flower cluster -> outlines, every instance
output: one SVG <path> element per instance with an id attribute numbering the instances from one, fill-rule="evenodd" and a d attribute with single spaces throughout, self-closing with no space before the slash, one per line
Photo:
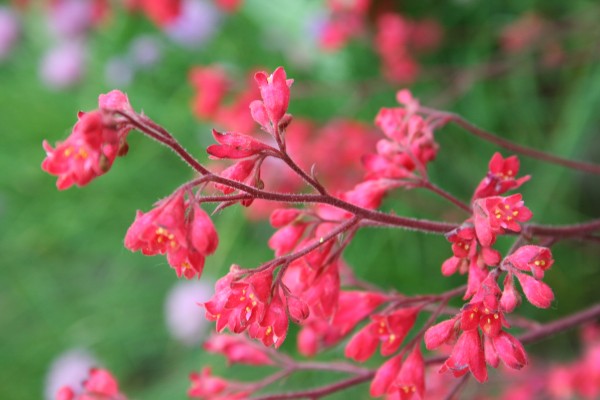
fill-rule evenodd
<path id="1" fill-rule="evenodd" d="M 117 156 L 123 156 L 127 153 L 128 147 L 126 139 L 131 127 L 126 123 L 120 122 L 114 118 L 114 113 L 120 111 L 132 111 L 127 98 L 123 93 L 115 90 L 99 97 L 99 109 L 88 113 L 80 112 L 76 123 L 70 135 L 64 142 L 58 142 L 54 148 L 45 140 L 43 146 L 47 155 L 42 164 L 42 169 L 51 174 L 58 176 L 57 187 L 62 190 L 69 188 L 74 184 L 78 186 L 84 186 L 97 177 L 102 175 L 110 170 Z"/>
<path id="2" fill-rule="evenodd" d="M 271 201 L 269 222 L 275 231 L 267 241 L 275 257 L 254 269 L 243 269 L 234 264 L 226 275 L 217 281 L 213 297 L 201 304 L 208 320 L 215 322 L 217 333 L 227 329 L 238 336 L 214 335 L 204 345 L 205 350 L 224 355 L 229 363 L 276 366 L 284 370 L 255 384 L 236 382 L 213 376 L 209 367 L 191 375 L 190 398 L 241 399 L 298 370 L 323 367 L 318 363 L 294 363 L 289 357 L 277 355 L 271 347 L 279 348 L 287 337 L 290 321 L 301 325 L 298 341 L 299 352 L 309 357 L 350 337 L 345 346 L 345 357 L 364 363 L 378 351 L 388 359 L 373 373 L 352 363 L 337 363 L 332 369 L 357 375 L 357 381 L 372 378 L 370 395 L 407 400 L 425 397 L 425 362 L 419 345 L 423 337 L 428 350 L 451 344 L 452 350 L 439 371 L 463 377 L 469 371 L 481 383 L 488 379 L 487 365 L 497 368 L 501 361 L 511 369 L 520 369 L 528 364 L 528 356 L 520 340 L 507 331 L 514 322 L 510 316 L 522 300 L 514 282 L 518 280 L 525 298 L 535 307 L 548 308 L 554 299 L 553 291 L 542 279 L 554 261 L 550 250 L 532 239 L 536 225 L 523 225 L 533 218 L 520 193 L 505 195 L 528 181 L 530 176 L 519 177 L 519 159 L 515 156 L 505 158 L 497 152 L 490 160 L 487 175 L 478 184 L 469 205 L 430 183 L 427 172 L 428 164 L 437 157 L 438 147 L 433 130 L 448 119 L 448 115 L 430 117 L 406 89 L 397 93 L 397 100 L 403 107 L 381 109 L 374 122 L 386 137 L 376 142 L 376 153 L 363 155 L 362 160 L 366 171 L 360 180 L 332 193 L 317 179 L 318 169 L 306 172 L 290 153 L 295 139 L 305 146 L 307 137 L 300 134 L 313 125 L 293 119 L 288 112 L 292 82 L 280 66 L 272 74 L 257 72 L 253 77 L 256 87 L 241 99 L 246 116 L 238 120 L 222 117 L 236 127 L 251 122 L 250 130 L 260 127 L 263 137 L 254 136 L 241 129 L 212 130 L 216 143 L 206 149 L 212 160 L 233 160 L 233 164 L 219 173 L 212 172 L 193 157 L 166 130 L 142 114 L 135 113 L 124 94 L 116 91 L 100 96 L 99 110 L 81 114 L 69 139 L 53 148 L 44 141 L 47 156 L 41 167 L 58 177 L 59 189 L 85 185 L 110 169 L 116 157 L 127 152 L 126 137 L 133 126 L 174 151 L 199 174 L 146 212 L 139 211 L 125 236 L 125 248 L 148 255 L 164 254 L 178 277 L 193 278 L 202 274 L 206 257 L 215 252 L 219 240 L 212 221 L 201 205 L 215 202 L 217 211 L 238 203 L 248 207 L 258 199 Z M 452 256 L 442 263 L 442 275 L 468 274 L 466 289 L 461 287 L 439 295 L 408 296 L 379 289 L 355 277 L 341 255 L 359 229 L 367 226 L 397 226 L 444 234 L 451 244 Z M 399 188 L 411 189 L 419 187 L 430 189 L 469 214 L 461 225 L 412 219 L 379 210 L 386 195 Z M 228 88 L 227 77 L 217 69 L 195 70 L 193 79 L 202 87 L 196 99 L 197 114 L 218 119 L 232 110 L 222 102 Z M 70 388 L 61 389 L 59 400 L 87 399 L 86 395 L 121 400 L 117 384 L 107 371 L 96 370 L 85 385 L 85 393 L 77 394 Z M 262 174 L 266 162 L 279 162 L 278 175 L 291 174 L 312 193 L 296 192 L 291 195 L 278 187 L 266 189 Z M 494 247 L 500 236 L 522 234 L 505 257 Z M 464 293 L 465 306 L 448 313 L 447 301 Z M 423 312 L 433 316 L 404 344 Z M 337 127 L 352 127 L 348 131 L 363 132 L 362 127 L 339 121 Z M 432 326 L 439 314 L 456 315 Z M 302 208 L 290 208 L 290 204 L 305 204 Z M 287 207 L 274 207 L 283 201 Z M 362 148 L 347 151 L 361 153 Z"/>
<path id="3" fill-rule="evenodd" d="M 394 11 L 389 7 L 377 5 L 370 0 L 332 0 L 327 3 L 329 14 L 319 33 L 319 44 L 324 50 L 335 51 L 345 46 L 351 39 L 364 36 L 368 29 L 370 15 L 375 15 L 373 47 L 381 59 L 383 74 L 388 81 L 396 83 L 412 82 L 418 75 L 420 68 L 419 64 L 415 57 L 415 52 L 432 50 L 437 47 L 442 35 L 441 27 L 435 20 L 427 19 L 418 21 L 412 20 Z"/>
<path id="4" fill-rule="evenodd" d="M 504 198 L 500 195 L 519 186 L 528 180 L 529 176 L 518 178 L 519 160 L 514 156 L 505 159 L 497 152 L 489 162 L 489 172 L 477 187 L 472 201 L 473 215 L 461 226 L 446 236 L 452 244 L 453 256 L 442 264 L 443 275 L 449 275 L 457 271 L 464 273 L 468 271 L 468 283 L 465 298 L 470 300 L 455 317 L 431 327 L 425 334 L 425 342 L 429 350 L 445 344 L 455 344 L 451 354 L 439 372 L 451 371 L 456 376 L 461 376 L 470 371 L 479 382 L 487 381 L 486 363 L 496 368 L 501 360 L 511 369 L 520 369 L 527 364 L 527 356 L 521 343 L 513 336 L 503 330 L 510 327 L 505 314 L 513 312 L 520 302 L 520 296 L 514 285 L 514 276 L 520 281 L 525 295 L 531 304 L 543 308 L 549 307 L 554 297 L 551 289 L 541 281 L 545 272 L 553 263 L 552 256 L 548 248 L 532 245 L 521 246 L 502 260 L 500 253 L 491 247 L 495 244 L 497 236 L 512 232 L 522 232 L 521 223 L 526 222 L 532 217 L 531 211 L 525 206 L 519 193 Z M 506 272 L 503 291 L 497 281 L 502 272 Z M 527 275 L 523 271 L 532 272 L 533 276 Z"/>
<path id="5" fill-rule="evenodd" d="M 387 137 L 377 142 L 377 154 L 370 154 L 363 157 L 363 163 L 368 172 L 367 177 L 371 179 L 385 178 L 405 181 L 405 185 L 409 186 L 410 182 L 418 179 L 418 174 L 425 178 L 427 163 L 435 159 L 439 147 L 435 141 L 432 128 L 420 115 L 416 114 L 419 104 L 406 89 L 398 92 L 397 99 L 405 107 L 389 108 L 381 109 L 375 119 L 375 123 Z"/>
<path id="6" fill-rule="evenodd" d="M 158 202 L 154 209 L 146 213 L 138 211 L 134 222 L 126 233 L 124 246 L 132 251 L 140 251 L 146 255 L 166 254 L 170 265 L 176 272 L 178 277 L 183 276 L 188 279 L 201 275 L 203 270 L 205 258 L 216 250 L 218 243 L 218 236 L 211 219 L 191 195 L 186 201 L 183 190 L 179 190 L 169 197 Z"/>

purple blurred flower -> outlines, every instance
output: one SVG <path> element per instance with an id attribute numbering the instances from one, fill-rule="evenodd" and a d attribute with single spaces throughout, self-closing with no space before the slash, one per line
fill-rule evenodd
<path id="1" fill-rule="evenodd" d="M 105 79 L 107 83 L 111 86 L 118 87 L 125 87 L 129 85 L 133 79 L 134 75 L 134 70 L 131 64 L 131 62 L 124 58 L 120 57 L 113 57 L 106 62 L 105 69 Z"/>
<path id="2" fill-rule="evenodd" d="M 203 308 L 197 304 L 207 301 L 211 298 L 214 291 L 213 286 L 204 282 L 196 281 L 179 281 L 171 290 L 167 296 L 165 304 L 165 315 L 167 328 L 172 336 L 177 340 L 186 345 L 193 345 L 198 343 L 204 336 L 207 328 L 210 324 L 205 318 Z"/>
<path id="3" fill-rule="evenodd" d="M 141 68 L 149 68 L 156 64 L 161 59 L 161 50 L 159 41 L 153 37 L 148 35 L 144 35 L 138 37 L 131 42 L 129 52 L 130 59 L 134 66 Z"/>
<path id="4" fill-rule="evenodd" d="M 6 58 L 19 38 L 21 28 L 19 20 L 16 14 L 8 7 L 0 6 L 0 61 Z"/>
<path id="5" fill-rule="evenodd" d="M 166 27 L 166 32 L 173 41 L 187 47 L 194 47 L 202 45 L 212 37 L 218 28 L 220 21 L 221 13 L 213 4 L 203 0 L 185 0 L 183 3 L 183 9 L 180 17 Z"/>
<path id="6" fill-rule="evenodd" d="M 71 349 L 58 356 L 52 363 L 46 376 L 45 389 L 45 398 L 48 400 L 54 400 L 57 392 L 63 386 L 68 385 L 76 390 L 83 388 L 82 383 L 87 377 L 90 368 L 98 366 L 97 360 L 85 349 Z"/>
<path id="7" fill-rule="evenodd" d="M 89 29 L 93 22 L 93 2 L 90 0 L 60 0 L 53 3 L 48 14 L 48 26 L 51 31 L 61 38 L 70 39 L 85 34 Z"/>
<path id="8" fill-rule="evenodd" d="M 78 82 L 82 78 L 85 58 L 84 44 L 80 42 L 66 42 L 48 51 L 43 58 L 40 68 L 40 73 L 42 81 L 49 86 L 53 88 L 60 89 L 71 86 Z"/>

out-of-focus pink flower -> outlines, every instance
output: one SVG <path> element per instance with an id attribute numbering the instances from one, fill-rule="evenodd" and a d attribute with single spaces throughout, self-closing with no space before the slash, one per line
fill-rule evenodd
<path id="1" fill-rule="evenodd" d="M 489 163 L 489 169 L 486 177 L 480 183 L 475 191 L 473 199 L 484 198 L 484 197 L 497 196 L 506 192 L 517 188 L 530 179 L 529 175 L 517 179 L 516 176 L 518 174 L 520 165 L 519 159 L 515 156 L 504 158 L 497 151 L 492 157 Z"/>
<path id="2" fill-rule="evenodd" d="M 521 16 L 503 29 L 501 35 L 500 40 L 501 46 L 505 52 L 512 53 L 518 53 L 528 48 L 541 38 L 544 32 L 546 23 L 539 15 L 532 13 L 526 13 Z"/>
<path id="3" fill-rule="evenodd" d="M 208 328 L 209 324 L 198 304 L 207 301 L 212 295 L 214 291 L 213 286 L 203 281 L 180 281 L 175 284 L 169 292 L 164 305 L 165 321 L 169 332 L 173 338 L 185 345 L 194 345 L 203 339 Z"/>
<path id="4" fill-rule="evenodd" d="M 7 57 L 18 40 L 20 35 L 21 25 L 17 15 L 10 9 L 8 7 L 0 6 L 0 62 Z"/>
<path id="5" fill-rule="evenodd" d="M 40 67 L 40 75 L 43 82 L 50 87 L 56 89 L 63 89 L 74 85 L 82 79 L 85 59 L 85 52 L 83 43 L 76 41 L 63 43 L 47 52 L 42 61 Z"/>
<path id="6" fill-rule="evenodd" d="M 94 21 L 94 1 L 90 0 L 59 0 L 51 2 L 49 11 L 47 15 L 49 29 L 60 38 L 65 40 L 84 35 L 90 28 Z"/>
<path id="7" fill-rule="evenodd" d="M 213 334 L 204 344 L 203 346 L 206 351 L 214 353 L 220 353 L 226 357 L 229 364 L 234 364 L 236 363 L 252 365 L 271 365 L 273 362 L 267 353 L 264 348 L 258 346 L 252 342 L 244 335 Z"/>
<path id="8" fill-rule="evenodd" d="M 220 25 L 221 15 L 211 2 L 204 0 L 184 0 L 181 14 L 164 28 L 170 38 L 177 43 L 190 48 L 200 46 L 208 41 L 214 36 Z"/>

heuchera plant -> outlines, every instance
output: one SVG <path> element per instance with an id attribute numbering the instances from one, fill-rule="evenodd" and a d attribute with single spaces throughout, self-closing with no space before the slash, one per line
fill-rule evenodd
<path id="1" fill-rule="evenodd" d="M 423 107 L 406 89 L 397 93 L 399 106 L 381 109 L 374 121 L 384 136 L 362 156 L 363 178 L 349 188 L 333 192 L 318 179 L 319 164 L 307 173 L 288 152 L 295 121 L 288 111 L 293 83 L 281 66 L 272 73 L 258 72 L 254 75 L 255 86 L 245 112 L 263 132 L 258 135 L 239 131 L 212 132 L 216 143 L 206 149 L 212 159 L 226 160 L 231 164 L 220 173 L 213 172 L 182 147 L 168 131 L 131 106 L 126 95 L 116 90 L 100 96 L 98 110 L 79 114 L 71 135 L 53 147 L 44 141 L 47 155 L 41 168 L 57 177 L 58 189 L 86 185 L 110 170 L 117 157 L 127 154 L 127 135 L 135 129 L 173 150 L 198 176 L 184 183 L 146 212 L 139 211 L 125 236 L 125 248 L 148 255 L 164 255 L 179 278 L 201 278 L 205 261 L 218 247 L 218 235 L 204 205 L 215 202 L 217 211 L 238 204 L 249 208 L 256 199 L 273 203 L 269 220 L 275 231 L 268 242 L 275 258 L 252 269 L 232 265 L 228 273 L 217 281 L 214 296 L 202 305 L 208 319 L 215 322 L 217 332 L 203 345 L 207 351 L 223 354 L 230 363 L 277 366 L 279 371 L 257 382 L 240 382 L 213 376 L 210 367 L 190 375 L 189 397 L 203 399 L 282 399 L 305 398 L 316 399 L 363 382 L 371 382 L 370 395 L 396 399 L 450 398 L 470 375 L 483 384 L 488 378 L 488 367 L 496 368 L 501 364 L 518 371 L 529 363 L 524 345 L 600 316 L 599 306 L 545 325 L 512 315 L 524 298 L 535 307 L 549 308 L 555 296 L 543 278 L 554 262 L 550 244 L 568 238 L 590 239 L 600 228 L 600 219 L 563 227 L 532 224 L 533 213 L 518 189 L 531 178 L 520 174 L 519 158 L 495 153 L 468 203 L 461 200 L 434 184 L 428 177 L 428 164 L 434 161 L 440 148 L 435 139 L 435 131 L 451 122 L 484 139 L 524 155 L 600 175 L 599 165 L 566 160 L 508 142 L 479 129 L 457 115 Z M 443 275 L 466 274 L 466 284 L 441 294 L 411 296 L 385 291 L 357 278 L 341 256 L 359 229 L 374 227 L 399 228 L 446 235 L 450 257 L 440 265 Z M 442 197 L 464 214 L 464 222 L 456 223 L 416 219 L 378 210 L 385 196 L 398 189 L 422 188 Z M 299 352 L 310 357 L 345 340 L 345 357 L 361 364 L 378 352 L 386 359 L 377 370 L 370 370 L 352 362 L 301 362 L 275 351 L 287 339 L 290 323 L 301 325 L 297 340 Z M 326 386 L 294 392 L 259 395 L 270 385 L 301 370 L 328 370 L 346 373 L 351 376 Z M 58 392 L 57 399 L 124 399 L 113 377 L 105 370 L 92 370 L 81 394 L 67 387 Z M 195 110 L 206 115 L 218 113 L 226 79 L 217 69 L 196 70 L 191 78 L 201 86 L 213 88 L 199 97 Z M 281 189 L 262 177 L 273 159 L 305 183 L 293 193 Z M 504 253 L 493 247 L 502 235 L 516 238 L 512 248 Z M 452 384 L 436 377 L 437 372 L 464 378 Z M 449 300 L 461 296 L 465 304 L 458 310 L 447 306 Z M 567 389 L 577 373 L 563 374 Z M 422 343 L 427 350 L 442 349 L 441 357 L 423 352 Z M 597 358 L 597 345 L 590 345 L 590 359 Z M 421 323 L 418 316 L 429 316 Z"/>

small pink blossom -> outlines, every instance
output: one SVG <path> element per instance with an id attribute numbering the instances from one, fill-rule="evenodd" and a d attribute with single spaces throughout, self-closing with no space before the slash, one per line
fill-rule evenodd
<path id="1" fill-rule="evenodd" d="M 489 171 L 487 175 L 479 184 L 472 199 L 475 199 L 496 196 L 517 188 L 530 179 L 529 175 L 517 179 L 516 177 L 519 171 L 520 162 L 516 155 L 504 159 L 500 153 L 496 152 L 492 157 L 489 163 Z"/>
<path id="2" fill-rule="evenodd" d="M 208 154 L 215 158 L 238 159 L 264 154 L 270 152 L 276 153 L 276 150 L 270 146 L 258 141 L 247 135 L 239 133 L 221 133 L 213 129 L 213 135 L 215 139 L 219 144 L 209 146 L 207 149 Z"/>
<path id="3" fill-rule="evenodd" d="M 519 223 L 526 222 L 532 217 L 532 213 L 524 204 L 521 193 L 505 197 L 495 196 L 476 200 L 473 205 L 474 213 L 474 224 L 479 242 L 484 246 L 489 246 L 493 244 L 498 234 L 504 234 L 506 230 L 517 232 L 521 232 L 521 227 Z"/>
<path id="4" fill-rule="evenodd" d="M 203 347 L 206 351 L 214 353 L 219 353 L 225 356 L 229 364 L 270 365 L 274 363 L 264 350 L 258 347 L 243 335 L 214 334 L 204 343 Z"/>
<path id="5" fill-rule="evenodd" d="M 290 95 L 290 90 L 293 80 L 286 78 L 286 72 L 282 67 L 278 67 L 269 77 L 265 72 L 257 72 L 255 75 L 255 80 L 258 85 L 267 114 L 273 126 L 278 126 L 286 112 L 288 107 Z"/>
<path id="6" fill-rule="evenodd" d="M 554 298 L 554 294 L 551 288 L 546 284 L 526 274 L 515 272 L 515 275 L 519 281 L 526 297 L 529 302 L 535 306 L 541 308 L 549 308 Z"/>
<path id="7" fill-rule="evenodd" d="M 544 272 L 552 266 L 554 262 L 550 249 L 544 247 L 532 245 L 526 245 L 520 247 L 513 253 L 507 257 L 504 262 L 522 271 L 531 272 L 535 279 L 540 280 L 544 278 Z"/>

